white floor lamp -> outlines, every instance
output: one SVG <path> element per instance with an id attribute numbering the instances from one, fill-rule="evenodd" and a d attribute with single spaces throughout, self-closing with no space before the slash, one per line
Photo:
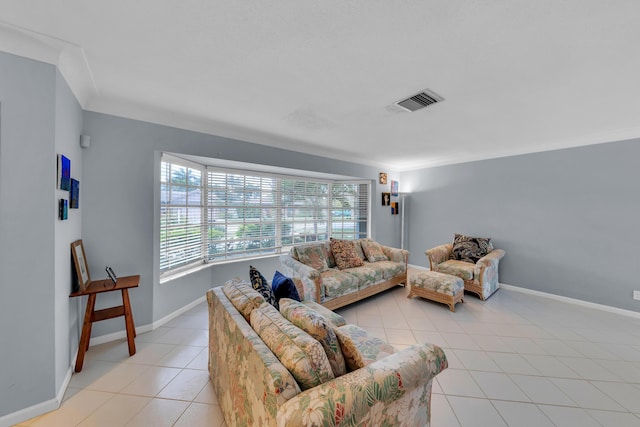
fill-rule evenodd
<path id="1" fill-rule="evenodd" d="M 401 222 L 401 249 L 404 249 L 405 231 L 405 215 L 407 204 L 407 195 L 401 193 L 400 196 L 400 200 Z"/>

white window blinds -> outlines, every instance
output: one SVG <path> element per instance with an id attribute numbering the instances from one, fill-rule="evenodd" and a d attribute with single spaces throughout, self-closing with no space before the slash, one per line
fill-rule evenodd
<path id="1" fill-rule="evenodd" d="M 163 274 L 194 264 L 248 258 L 280 253 L 292 245 L 308 242 L 327 240 L 331 237 L 345 239 L 354 239 L 367 236 L 369 220 L 369 182 L 344 182 L 208 167 L 189 163 L 164 155 L 161 164 L 161 200 L 160 269 Z"/>
<path id="2" fill-rule="evenodd" d="M 203 215 L 204 209 L 202 170 L 175 163 L 161 162 L 160 247 L 160 270 L 162 271 L 182 266 L 202 260 L 203 231 L 204 221 Z"/>

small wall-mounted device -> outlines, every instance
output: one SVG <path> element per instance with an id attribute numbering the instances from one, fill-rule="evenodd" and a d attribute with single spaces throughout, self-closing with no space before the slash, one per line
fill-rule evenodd
<path id="1" fill-rule="evenodd" d="M 90 136 L 88 135 L 80 135 L 80 146 L 84 148 L 86 148 L 90 147 Z"/>

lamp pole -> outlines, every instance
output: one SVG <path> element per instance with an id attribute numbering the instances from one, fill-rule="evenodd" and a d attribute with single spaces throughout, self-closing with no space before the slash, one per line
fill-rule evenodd
<path id="1" fill-rule="evenodd" d="M 406 198 L 405 200 L 406 195 L 404 194 L 400 194 L 400 198 L 401 220 L 401 249 L 404 249 L 404 244 L 405 234 L 404 230 L 405 222 Z"/>

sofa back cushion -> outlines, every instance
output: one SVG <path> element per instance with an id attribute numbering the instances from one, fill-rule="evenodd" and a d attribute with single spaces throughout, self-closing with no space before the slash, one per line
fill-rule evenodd
<path id="1" fill-rule="evenodd" d="M 335 329 L 349 371 L 356 370 L 376 361 L 395 353 L 394 347 L 375 336 L 370 334 L 365 330 L 356 325 L 348 324 Z"/>
<path id="2" fill-rule="evenodd" d="M 345 325 L 346 321 L 344 317 L 327 308 L 316 302 L 311 300 L 305 300 L 300 302 L 309 307 L 319 313 L 335 327 L 339 327 Z"/>
<path id="3" fill-rule="evenodd" d="M 386 261 L 389 259 L 384 253 L 379 243 L 375 241 L 371 240 L 362 240 L 361 244 L 364 254 L 369 262 Z"/>
<path id="4" fill-rule="evenodd" d="M 359 267 L 364 265 L 364 261 L 358 254 L 356 250 L 356 242 L 349 240 L 340 240 L 331 238 L 330 242 L 331 248 L 337 267 L 341 270 L 351 268 Z"/>
<path id="5" fill-rule="evenodd" d="M 327 270 L 329 268 L 327 262 L 324 249 L 323 248 L 323 244 L 312 244 L 310 245 L 303 245 L 295 247 L 296 258 L 298 261 L 315 269 L 321 271 Z"/>
<path id="6" fill-rule="evenodd" d="M 239 278 L 235 278 L 227 281 L 223 286 L 223 292 L 227 297 L 236 309 L 240 312 L 247 322 L 249 322 L 251 312 L 265 302 L 264 297 L 249 284 L 243 281 Z"/>
<path id="7" fill-rule="evenodd" d="M 330 322 L 319 313 L 310 307 L 292 299 L 284 298 L 280 300 L 280 311 L 283 316 L 292 323 L 307 333 L 321 344 L 330 363 L 334 376 L 338 377 L 346 373 L 346 365 L 338 340 Z"/>
<path id="8" fill-rule="evenodd" d="M 330 241 L 324 241 L 324 242 L 321 246 L 322 249 L 327 263 L 328 268 L 334 268 L 337 266 L 335 260 L 335 259 L 331 251 Z"/>
<path id="9" fill-rule="evenodd" d="M 302 390 L 312 388 L 334 378 L 332 368 L 321 344 L 305 332 L 287 320 L 272 306 L 264 302 L 260 307 L 255 309 L 251 312 L 250 323 L 252 327 L 268 347 L 293 376 Z"/>
<path id="10" fill-rule="evenodd" d="M 353 240 L 355 246 L 356 252 L 360 258 L 364 260 L 366 259 L 366 255 L 364 253 L 362 246 L 362 242 L 367 241 L 373 241 L 372 239 L 368 238 L 361 238 L 359 239 Z"/>

